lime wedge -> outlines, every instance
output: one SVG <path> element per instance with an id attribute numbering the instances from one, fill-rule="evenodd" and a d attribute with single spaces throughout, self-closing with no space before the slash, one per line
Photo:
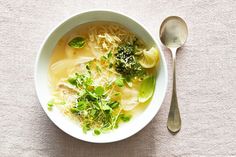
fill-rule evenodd
<path id="1" fill-rule="evenodd" d="M 138 98 L 139 102 L 143 102 L 141 103 L 145 102 L 151 98 L 153 94 L 155 87 L 155 77 L 153 76 L 148 76 L 150 77 L 146 77 L 142 82 L 140 86 Z"/>
<path id="2" fill-rule="evenodd" d="M 158 63 L 159 59 L 159 53 L 157 49 L 153 47 L 149 50 L 148 51 L 144 51 L 143 53 L 143 57 L 140 59 L 139 63 L 145 68 L 152 68 Z"/>

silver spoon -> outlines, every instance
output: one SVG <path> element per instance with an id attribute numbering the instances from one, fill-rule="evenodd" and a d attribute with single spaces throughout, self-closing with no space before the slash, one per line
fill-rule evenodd
<path id="1" fill-rule="evenodd" d="M 161 25 L 159 34 L 161 41 L 165 46 L 171 50 L 173 61 L 173 87 L 171 103 L 169 114 L 168 116 L 167 127 L 170 132 L 174 134 L 178 132 L 180 130 L 181 126 L 181 119 L 178 104 L 176 89 L 175 65 L 176 61 L 176 55 L 177 49 L 181 47 L 185 42 L 187 38 L 188 34 L 188 31 L 187 26 L 183 19 L 179 17 L 175 16 L 170 16 L 163 21 Z"/>

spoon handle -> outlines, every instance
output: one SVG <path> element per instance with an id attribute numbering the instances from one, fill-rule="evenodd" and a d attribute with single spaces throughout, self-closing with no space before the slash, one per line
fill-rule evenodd
<path id="1" fill-rule="evenodd" d="M 170 109 L 168 117 L 167 126 L 168 130 L 173 134 L 177 133 L 180 130 L 181 126 L 181 119 L 179 110 L 178 105 L 176 89 L 176 81 L 175 70 L 176 64 L 175 66 L 176 58 L 176 53 L 177 49 L 171 49 L 173 60 L 173 87 L 171 103 Z"/>

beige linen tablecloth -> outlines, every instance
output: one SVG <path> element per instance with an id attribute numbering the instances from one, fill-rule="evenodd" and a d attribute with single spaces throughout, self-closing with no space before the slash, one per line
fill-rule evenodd
<path id="1" fill-rule="evenodd" d="M 165 0 L 161 1 L 147 0 L 58 0 L 0 0 L 0 157 L 36 157 L 40 156 L 47 157 L 68 157 L 72 156 L 87 157 L 145 157 L 194 156 L 236 156 L 236 29 L 236 0 L 220 0 L 216 1 L 210 0 Z M 189 37 L 185 46 L 177 54 L 177 88 L 179 100 L 179 105 L 182 117 L 182 129 L 177 135 L 173 136 L 166 130 L 166 122 L 169 108 L 171 93 L 172 67 L 170 53 L 165 49 L 164 51 L 169 70 L 169 84 L 167 94 L 159 112 L 149 125 L 137 134 L 123 141 L 109 144 L 93 144 L 74 139 L 57 128 L 48 118 L 42 109 L 35 93 L 33 73 L 36 54 L 43 40 L 50 30 L 66 18 L 83 11 L 102 8 L 122 12 L 141 22 L 157 38 L 159 26 L 163 19 L 170 15 L 179 15 L 185 19 L 189 27 Z"/>

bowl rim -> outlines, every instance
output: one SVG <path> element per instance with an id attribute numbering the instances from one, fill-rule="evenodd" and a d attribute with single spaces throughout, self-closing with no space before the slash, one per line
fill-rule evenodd
<path id="1" fill-rule="evenodd" d="M 120 141 L 128 138 L 136 134 L 147 126 L 155 117 L 159 111 L 163 103 L 166 96 L 168 83 L 168 70 L 167 65 L 163 51 L 161 49 L 160 42 L 155 38 L 153 36 L 147 28 L 136 19 L 127 15 L 124 13 L 119 11 L 115 11 L 107 9 L 91 9 L 93 10 L 89 10 L 76 13 L 70 16 L 65 18 L 50 30 L 47 34 L 42 43 L 37 53 L 37 54 L 34 67 L 34 84 L 37 97 L 40 104 L 48 118 L 53 122 L 53 124 L 65 133 L 71 136 L 76 139 L 87 142 L 92 143 L 111 143 Z M 94 12 L 105 12 L 115 14 L 119 14 L 117 15 L 122 16 L 132 21 L 133 22 L 137 25 L 141 26 L 145 31 L 152 39 L 160 52 L 161 58 L 163 63 L 164 73 L 166 79 L 165 80 L 163 95 L 160 105 L 156 108 L 155 113 L 149 119 L 145 124 L 135 131 L 130 134 L 122 136 L 121 138 L 113 140 L 107 141 L 92 141 L 84 139 L 79 138 L 69 133 L 55 123 L 52 119 L 48 114 L 43 106 L 43 104 L 40 99 L 39 96 L 39 92 L 38 88 L 40 88 L 37 82 L 37 69 L 39 65 L 39 59 L 42 52 L 44 46 L 51 35 L 53 33 L 62 25 L 71 19 L 75 17 L 84 14 L 91 13 Z"/>

